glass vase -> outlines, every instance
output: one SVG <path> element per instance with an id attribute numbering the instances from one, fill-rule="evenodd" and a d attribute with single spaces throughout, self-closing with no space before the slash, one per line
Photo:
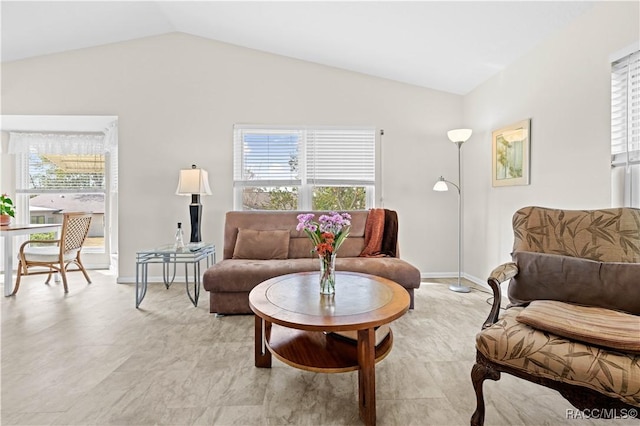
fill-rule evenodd
<path id="1" fill-rule="evenodd" d="M 335 264 L 336 254 L 332 253 L 324 256 L 319 256 L 320 262 L 320 274 L 319 278 L 320 288 L 320 294 L 330 295 L 335 294 Z"/>

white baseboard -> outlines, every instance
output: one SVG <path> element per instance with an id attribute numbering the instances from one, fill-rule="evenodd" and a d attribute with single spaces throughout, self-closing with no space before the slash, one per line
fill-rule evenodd
<path id="1" fill-rule="evenodd" d="M 87 263 L 83 261 L 83 264 L 86 270 L 106 270 L 110 269 L 110 267 L 109 263 Z"/>
<path id="2" fill-rule="evenodd" d="M 126 276 L 124 277 L 118 277 L 116 281 L 119 284 L 135 284 L 136 280 L 135 277 Z M 149 276 L 147 280 L 148 283 L 163 283 L 163 276 Z M 185 277 L 177 274 L 173 282 L 178 283 L 185 283 Z M 193 282 L 193 278 L 190 274 L 189 278 L 189 282 L 191 283 Z"/>
<path id="3" fill-rule="evenodd" d="M 431 272 L 429 273 L 425 272 L 421 272 L 421 277 L 423 280 L 427 280 L 431 278 L 458 278 L 458 271 L 454 272 Z M 461 277 L 470 281 L 475 284 L 487 289 L 490 289 L 489 285 L 487 284 L 485 280 L 479 278 L 465 273 L 463 273 Z"/>
<path id="4" fill-rule="evenodd" d="M 458 274 L 457 272 L 429 272 L 431 273 L 421 272 L 421 279 L 426 280 L 432 278 L 457 278 Z M 471 275 L 463 273 L 462 277 L 477 285 L 490 289 L 486 281 Z M 135 284 L 136 280 L 134 276 L 125 276 L 123 277 L 118 277 L 116 282 L 119 284 Z M 148 276 L 148 283 L 163 283 L 163 276 Z M 184 282 L 184 276 L 176 276 L 174 282 Z"/>

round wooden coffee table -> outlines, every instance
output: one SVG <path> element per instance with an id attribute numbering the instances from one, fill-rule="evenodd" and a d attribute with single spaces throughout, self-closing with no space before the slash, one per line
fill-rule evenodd
<path id="1" fill-rule="evenodd" d="M 310 371 L 332 373 L 358 370 L 359 384 L 359 415 L 366 425 L 374 425 L 376 421 L 375 384 L 375 363 L 383 359 L 392 350 L 393 336 L 391 332 L 376 347 L 375 342 L 375 329 L 400 317 L 409 309 L 410 300 L 408 292 L 400 285 L 388 279 L 360 273 L 336 272 L 336 294 L 329 296 L 319 294 L 318 272 L 306 272 L 280 276 L 268 280 L 255 287 L 249 294 L 249 304 L 255 315 L 255 363 L 257 367 L 270 368 L 272 354 L 282 361 L 294 367 Z M 357 343 L 336 337 L 330 333 L 339 331 L 357 331 Z"/>

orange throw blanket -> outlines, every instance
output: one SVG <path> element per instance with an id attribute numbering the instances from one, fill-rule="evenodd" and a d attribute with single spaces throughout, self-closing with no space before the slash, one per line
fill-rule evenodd
<path id="1" fill-rule="evenodd" d="M 364 240 L 365 246 L 360 255 L 362 257 L 382 257 L 386 254 L 381 253 L 385 224 L 385 209 L 370 209 L 365 225 Z"/>

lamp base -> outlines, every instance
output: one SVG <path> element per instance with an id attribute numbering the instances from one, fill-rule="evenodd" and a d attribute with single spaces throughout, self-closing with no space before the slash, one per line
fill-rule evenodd
<path id="1" fill-rule="evenodd" d="M 191 228 L 190 243 L 196 243 L 201 242 L 201 236 L 200 227 L 202 211 L 202 206 L 199 202 L 199 194 L 192 194 L 192 204 L 189 205 Z"/>
<path id="2" fill-rule="evenodd" d="M 463 293 L 468 293 L 470 292 L 470 288 L 462 285 L 455 285 L 453 284 L 448 286 L 449 290 L 456 292 Z"/>

